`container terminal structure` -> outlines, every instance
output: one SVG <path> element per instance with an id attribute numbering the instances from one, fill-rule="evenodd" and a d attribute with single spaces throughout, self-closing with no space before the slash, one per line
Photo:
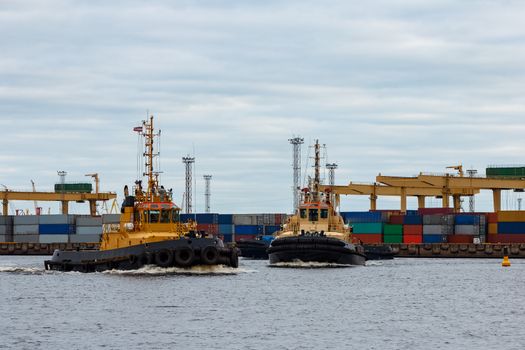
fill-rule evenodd
<path id="1" fill-rule="evenodd" d="M 321 186 L 321 190 L 330 188 L 338 205 L 341 195 L 369 196 L 370 200 L 370 210 L 355 212 L 340 212 L 346 223 L 353 229 L 353 235 L 366 244 L 388 244 L 401 256 L 422 257 L 502 257 L 504 246 L 508 246 L 512 257 L 525 257 L 525 211 L 501 211 L 501 191 L 508 190 L 520 192 L 525 191 L 525 167 L 502 167 L 492 166 L 486 168 L 486 176 L 469 177 L 463 176 L 462 169 L 458 168 L 459 174 L 421 174 L 413 177 L 397 177 L 378 175 L 374 184 L 351 183 L 347 185 Z M 112 225 L 118 224 L 120 214 L 94 216 L 93 207 L 90 203 L 90 215 L 42 215 L 0 216 L 0 254 L 51 254 L 55 248 L 64 249 L 92 249 L 97 247 L 102 232 Z M 227 243 L 263 235 L 270 235 L 279 230 L 289 217 L 284 213 L 243 214 L 195 213 L 181 215 L 181 221 L 194 220 L 198 229 L 220 237 Z M 46 193 L 1 191 L 5 209 L 5 200 L 83 200 L 90 201 L 111 199 L 114 193 Z M 459 205 L 461 198 L 474 196 L 484 190 L 492 190 L 494 202 L 494 213 L 461 213 Z M 391 210 L 377 210 L 377 201 L 380 196 L 396 196 L 400 198 L 400 208 Z M 425 208 L 425 197 L 437 197 L 442 199 L 442 206 L 438 208 Z M 418 210 L 407 210 L 405 199 L 410 196 L 418 197 Z"/>

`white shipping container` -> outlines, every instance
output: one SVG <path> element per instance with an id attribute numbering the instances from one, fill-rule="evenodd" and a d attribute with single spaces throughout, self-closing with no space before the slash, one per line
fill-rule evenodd
<path id="1" fill-rule="evenodd" d="M 456 225 L 455 228 L 455 234 L 462 235 L 473 235 L 478 236 L 480 233 L 480 226 L 476 225 Z"/>
<path id="2" fill-rule="evenodd" d="M 442 233 L 443 229 L 442 230 L 442 225 L 423 225 L 423 235 L 440 235 L 444 234 Z"/>
<path id="3" fill-rule="evenodd" d="M 0 234 L 0 242 L 6 242 L 10 241 L 10 236 Z"/>
<path id="4" fill-rule="evenodd" d="M 102 234 L 103 230 L 102 226 L 101 225 L 99 226 L 76 226 L 76 234 L 78 235 L 82 235 L 86 234 L 89 235 Z"/>
<path id="5" fill-rule="evenodd" d="M 14 216 L 13 221 L 14 225 L 38 225 L 38 220 L 39 216 L 33 215 L 17 215 L 19 216 Z"/>
<path id="6" fill-rule="evenodd" d="M 39 231 L 39 225 L 37 224 L 35 225 L 15 225 L 13 228 L 13 233 L 16 235 L 38 235 Z"/>
<path id="7" fill-rule="evenodd" d="M 249 214 L 233 214 L 232 216 L 234 226 L 235 225 L 257 225 L 257 215 Z"/>
<path id="8" fill-rule="evenodd" d="M 13 216 L 8 216 L 0 215 L 0 225 L 13 225 Z"/>
<path id="9" fill-rule="evenodd" d="M 69 242 L 72 243 L 96 243 L 100 242 L 101 235 L 95 234 L 96 235 L 86 234 L 80 235 L 76 234 L 78 235 L 70 235 L 69 238 Z"/>
<path id="10" fill-rule="evenodd" d="M 39 238 L 40 236 L 38 234 L 34 235 L 30 235 L 26 234 L 24 235 L 14 235 L 13 238 L 13 242 L 20 243 L 39 243 Z"/>
<path id="11" fill-rule="evenodd" d="M 13 233 L 13 226 L 0 225 L 0 235 L 8 235 Z"/>
<path id="12" fill-rule="evenodd" d="M 49 234 L 51 235 L 39 235 L 39 243 L 68 243 L 68 235 L 55 235 Z"/>
<path id="13" fill-rule="evenodd" d="M 74 216 L 70 216 L 63 214 L 59 214 L 55 215 L 41 215 L 37 218 L 39 219 L 39 224 L 70 224 L 74 223 Z"/>
<path id="14" fill-rule="evenodd" d="M 76 219 L 76 225 L 79 226 L 101 226 L 102 224 L 102 217 L 100 216 L 96 217 L 88 216 L 78 216 Z"/>
<path id="15" fill-rule="evenodd" d="M 119 224 L 120 222 L 120 218 L 121 214 L 104 214 L 102 217 L 102 222 L 105 224 Z"/>

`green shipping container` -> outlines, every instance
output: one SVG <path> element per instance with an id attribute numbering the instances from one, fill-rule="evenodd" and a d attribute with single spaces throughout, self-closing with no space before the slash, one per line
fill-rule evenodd
<path id="1" fill-rule="evenodd" d="M 487 167 L 486 170 L 486 176 L 489 177 L 501 177 L 516 178 L 520 178 L 525 177 L 525 166 L 521 166 L 523 167 Z"/>
<path id="2" fill-rule="evenodd" d="M 385 224 L 384 227 L 384 232 L 383 230 L 384 235 L 398 235 L 402 236 L 403 232 L 403 225 L 397 224 Z"/>
<path id="3" fill-rule="evenodd" d="M 62 193 L 91 193 L 92 191 L 92 184 L 90 183 L 66 183 L 62 184 L 55 184 L 54 189 L 55 187 L 55 192 Z"/>
<path id="4" fill-rule="evenodd" d="M 384 243 L 403 243 L 403 236 L 401 235 L 384 235 L 383 240 Z"/>
<path id="5" fill-rule="evenodd" d="M 355 223 L 350 225 L 354 228 L 352 232 L 356 234 L 382 234 L 383 228 L 383 223 Z"/>

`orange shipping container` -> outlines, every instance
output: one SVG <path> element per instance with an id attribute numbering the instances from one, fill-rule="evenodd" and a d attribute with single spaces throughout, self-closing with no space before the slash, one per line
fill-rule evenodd
<path id="1" fill-rule="evenodd" d="M 368 244 L 379 244 L 383 243 L 382 234 L 353 234 L 353 238 L 354 237 L 358 239 L 363 243 Z"/>
<path id="2" fill-rule="evenodd" d="M 488 226 L 488 234 L 497 234 L 498 232 L 498 224 L 496 223 L 489 223 Z"/>
<path id="3" fill-rule="evenodd" d="M 525 222 L 525 211 L 501 211 L 497 213 L 497 216 L 498 222 Z"/>
<path id="4" fill-rule="evenodd" d="M 491 234 L 487 235 L 487 242 L 490 243 L 525 243 L 525 234 Z"/>
<path id="5" fill-rule="evenodd" d="M 423 233 L 423 226 L 421 225 L 404 225 L 403 227 L 403 231 L 404 235 L 422 235 Z"/>
<path id="6" fill-rule="evenodd" d="M 469 235 L 448 235 L 448 243 L 473 243 L 473 237 L 475 236 Z"/>
<path id="7" fill-rule="evenodd" d="M 487 216 L 487 221 L 489 224 L 492 223 L 497 223 L 498 221 L 498 213 L 488 213 Z"/>
<path id="8" fill-rule="evenodd" d="M 403 243 L 408 244 L 421 244 L 423 240 L 423 238 L 421 234 L 419 235 L 405 235 L 407 234 L 403 235 Z M 412 226 L 420 226 L 418 225 L 409 225 Z"/>

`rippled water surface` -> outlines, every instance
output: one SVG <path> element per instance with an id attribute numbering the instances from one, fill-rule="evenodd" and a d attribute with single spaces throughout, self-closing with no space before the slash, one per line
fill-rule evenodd
<path id="1" fill-rule="evenodd" d="M 269 268 L 267 261 L 241 260 L 239 269 L 226 268 L 164 269 L 148 267 L 135 271 L 114 271 L 90 274 L 51 272 L 43 271 L 43 257 L 20 257 L 0 256 L 0 348 L 19 349 L 341 349 L 525 349 L 525 261 L 513 260 L 511 268 L 503 269 L 499 260 L 399 259 L 383 262 L 371 262 L 365 267 L 339 268 L 296 264 L 291 268 Z"/>

